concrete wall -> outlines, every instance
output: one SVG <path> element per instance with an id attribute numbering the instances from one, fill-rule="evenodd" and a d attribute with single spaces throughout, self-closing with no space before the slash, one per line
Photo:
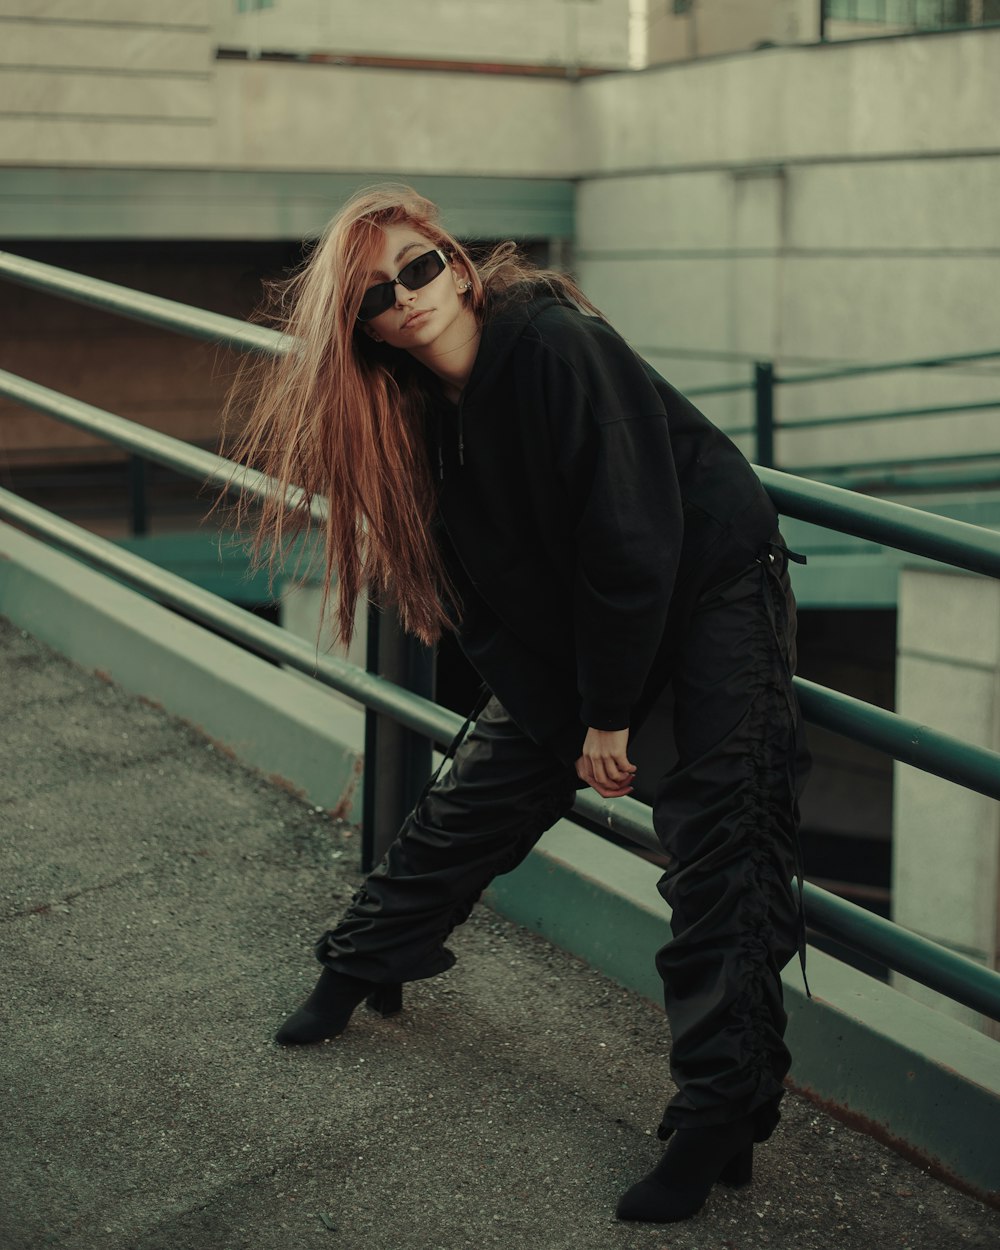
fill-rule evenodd
<path id="1" fill-rule="evenodd" d="M 0 0 L 0 162 L 7 164 L 102 164 L 114 153 L 112 163 L 142 165 L 175 159 L 183 152 L 185 162 L 210 160 L 214 118 L 213 47 L 208 0 L 173 0 L 168 4 L 145 4 L 138 0 Z"/>
<path id="2" fill-rule="evenodd" d="M 571 82 L 468 74 L 284 63 L 206 60 L 206 81 L 211 91 L 211 115 L 167 118 L 153 112 L 141 115 L 131 98 L 154 89 L 186 100 L 199 83 L 187 80 L 180 86 L 123 69 L 109 74 L 98 92 L 107 103 L 103 115 L 83 115 L 80 102 L 64 101 L 65 114 L 20 109 L 0 114 L 0 164 L 28 167 L 137 168 L 225 171 L 308 172 L 348 171 L 379 174 L 550 177 L 571 176 L 579 166 Z M 25 83 L 37 79 L 37 92 L 45 92 L 49 79 L 44 71 L 6 68 L 0 75 L 7 91 L 24 99 Z M 93 70 L 66 74 L 65 92 L 77 78 L 93 88 Z M 490 125 L 469 125 L 469 118 L 491 119 Z M 235 199 L 230 208 L 237 221 L 242 207 Z M 209 48 L 207 30 L 203 42 L 207 59 Z M 30 47 L 18 55 L 38 56 Z"/>
<path id="3" fill-rule="evenodd" d="M 787 44 L 814 41 L 819 35 L 819 0 L 697 0 L 683 13 L 675 12 L 674 0 L 648 0 L 647 62 L 652 65 L 749 50 L 763 43 Z"/>
<path id="4" fill-rule="evenodd" d="M 355 171 L 559 176 L 578 168 L 571 84 L 559 81 L 336 66 L 215 61 L 212 0 L 186 0 L 166 6 L 149 6 L 137 0 L 49 0 L 0 0 L 0 165 L 122 167 L 234 170 Z M 351 2 L 343 8 L 370 14 L 369 7 Z M 553 3 L 550 7 L 562 16 L 574 6 Z M 282 17 L 283 7 L 251 17 Z M 469 125 L 470 117 L 490 124 Z"/>
<path id="5" fill-rule="evenodd" d="M 1000 349 L 1000 220 L 993 207 L 1000 192 L 1000 162 L 994 121 L 1000 102 L 1000 30 L 903 40 L 771 50 L 579 84 L 580 126 L 587 139 L 578 203 L 578 263 L 584 288 L 636 345 L 683 387 L 747 378 L 754 356 L 777 359 L 789 368 L 825 363 L 889 360 Z M 778 437 L 779 463 L 794 465 L 925 452 L 1000 452 L 996 410 L 972 416 L 910 419 L 839 430 L 790 432 Z M 951 399 L 1000 400 L 1000 379 L 994 366 L 906 372 L 780 392 L 780 419 L 947 403 Z M 731 425 L 750 419 L 749 399 L 703 401 L 710 412 Z M 728 352 L 744 360 L 732 363 L 673 359 L 668 347 L 695 353 Z"/>
<path id="6" fill-rule="evenodd" d="M 241 14 L 237 0 L 213 0 L 217 43 L 224 47 L 305 54 L 322 53 L 498 63 L 625 68 L 628 64 L 629 0 L 379 0 L 378 4 L 356 0 L 286 0 Z"/>
<path id="7" fill-rule="evenodd" d="M 220 169 L 398 171 L 409 173 L 562 177 L 574 175 L 580 164 L 575 125 L 573 84 L 563 81 L 516 79 L 491 75 L 255 62 L 223 62 L 217 63 L 218 115 L 213 162 Z"/>
<path id="8" fill-rule="evenodd" d="M 894 920 L 993 968 L 1000 968 L 1000 803 L 909 767 L 895 765 L 894 840 Z M 903 715 L 994 751 L 1000 749 L 1000 582 L 959 574 L 907 569 L 901 575 L 898 646 L 897 707 Z M 917 985 L 899 978 L 911 994 L 947 1013 L 1000 1037 L 999 1027 Z"/>

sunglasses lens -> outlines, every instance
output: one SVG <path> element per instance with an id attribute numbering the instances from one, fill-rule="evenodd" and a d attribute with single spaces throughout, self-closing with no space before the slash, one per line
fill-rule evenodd
<path id="1" fill-rule="evenodd" d="M 366 290 L 361 302 L 358 314 L 359 321 L 368 321 L 378 316 L 392 305 L 394 298 L 394 288 L 392 283 L 381 283 Z"/>
<path id="2" fill-rule="evenodd" d="M 445 263 L 437 251 L 430 251 L 416 258 L 405 266 L 400 272 L 398 280 L 410 290 L 418 290 L 427 285 L 443 271 Z"/>

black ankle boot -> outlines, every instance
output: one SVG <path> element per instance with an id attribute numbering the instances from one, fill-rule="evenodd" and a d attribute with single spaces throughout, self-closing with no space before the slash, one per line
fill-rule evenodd
<path id="1" fill-rule="evenodd" d="M 336 1037 L 345 1030 L 355 1008 L 367 997 L 379 988 L 376 983 L 336 972 L 325 966 L 318 982 L 309 998 L 282 1025 L 275 1037 L 275 1042 L 280 1045 L 294 1045 L 314 1043 Z"/>
<path id="2" fill-rule="evenodd" d="M 616 1213 L 619 1219 L 659 1223 L 675 1222 L 689 1218 L 699 1211 L 707 1199 L 713 1183 L 719 1181 L 733 1186 L 748 1185 L 752 1178 L 752 1161 L 754 1126 L 753 1118 L 747 1117 L 727 1124 L 701 1128 L 678 1129 L 671 1135 L 668 1147 L 656 1168 L 627 1191 L 620 1200 Z"/>

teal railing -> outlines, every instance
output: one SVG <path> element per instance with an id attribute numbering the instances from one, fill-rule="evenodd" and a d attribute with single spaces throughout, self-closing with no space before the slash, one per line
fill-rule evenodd
<path id="1" fill-rule="evenodd" d="M 812 429 L 849 427 L 891 421 L 937 418 L 960 413 L 1000 411 L 1000 395 L 995 399 L 932 405 L 907 405 L 902 407 L 805 417 L 783 422 L 777 418 L 777 397 L 780 389 L 911 370 L 936 370 L 1000 359 L 1000 349 L 980 352 L 888 362 L 876 362 L 801 372 L 784 372 L 772 361 L 753 361 L 753 376 L 747 380 L 685 388 L 685 394 L 692 399 L 753 392 L 753 422 L 726 428 L 730 436 L 752 436 L 755 464 L 765 467 L 777 467 L 776 438 L 782 430 L 798 432 Z M 1000 485 L 1000 440 L 992 452 L 934 455 L 906 453 L 878 458 L 781 465 L 796 476 L 826 480 L 839 485 L 881 491 L 965 487 L 981 484 Z M 659 348 L 646 350 L 680 358 L 702 358 L 687 352 Z"/>
<path id="2" fill-rule="evenodd" d="M 6 490 L 0 490 L 0 514 L 24 529 L 260 653 L 302 671 L 443 746 L 459 727 L 460 717 L 426 699 L 333 656 L 317 658 L 315 647 Z M 839 488 L 762 468 L 760 476 L 781 513 L 994 577 L 1000 577 L 1000 534 L 887 501 L 864 498 Z M 1000 1020 L 1000 974 L 807 883 L 806 902 L 810 926 L 981 1013 Z M 795 680 L 807 720 L 881 750 L 900 760 L 994 798 L 1000 798 L 1000 755 L 799 678 Z M 0 394 L 107 439 L 135 454 L 201 480 L 261 496 L 274 488 L 268 479 L 218 456 L 8 373 L 0 372 Z M 249 351 L 284 351 L 290 344 L 275 333 L 228 318 L 0 253 L 0 277 L 167 328 Z M 576 798 L 576 813 L 643 846 L 659 850 L 648 807 L 629 798 L 608 802 L 584 792 Z"/>

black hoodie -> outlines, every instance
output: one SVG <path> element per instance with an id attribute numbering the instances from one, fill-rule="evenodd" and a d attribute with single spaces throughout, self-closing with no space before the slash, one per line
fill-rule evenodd
<path id="1" fill-rule="evenodd" d="M 488 319 L 460 407 L 435 398 L 428 412 L 428 454 L 439 485 L 436 535 L 462 608 L 458 639 L 469 660 L 524 732 L 571 764 L 578 758 L 587 727 L 618 731 L 644 713 L 671 670 L 671 653 L 699 589 L 747 565 L 777 528 L 776 514 L 751 467 L 730 440 L 640 358 L 607 323 L 548 296 L 509 304 Z"/>

